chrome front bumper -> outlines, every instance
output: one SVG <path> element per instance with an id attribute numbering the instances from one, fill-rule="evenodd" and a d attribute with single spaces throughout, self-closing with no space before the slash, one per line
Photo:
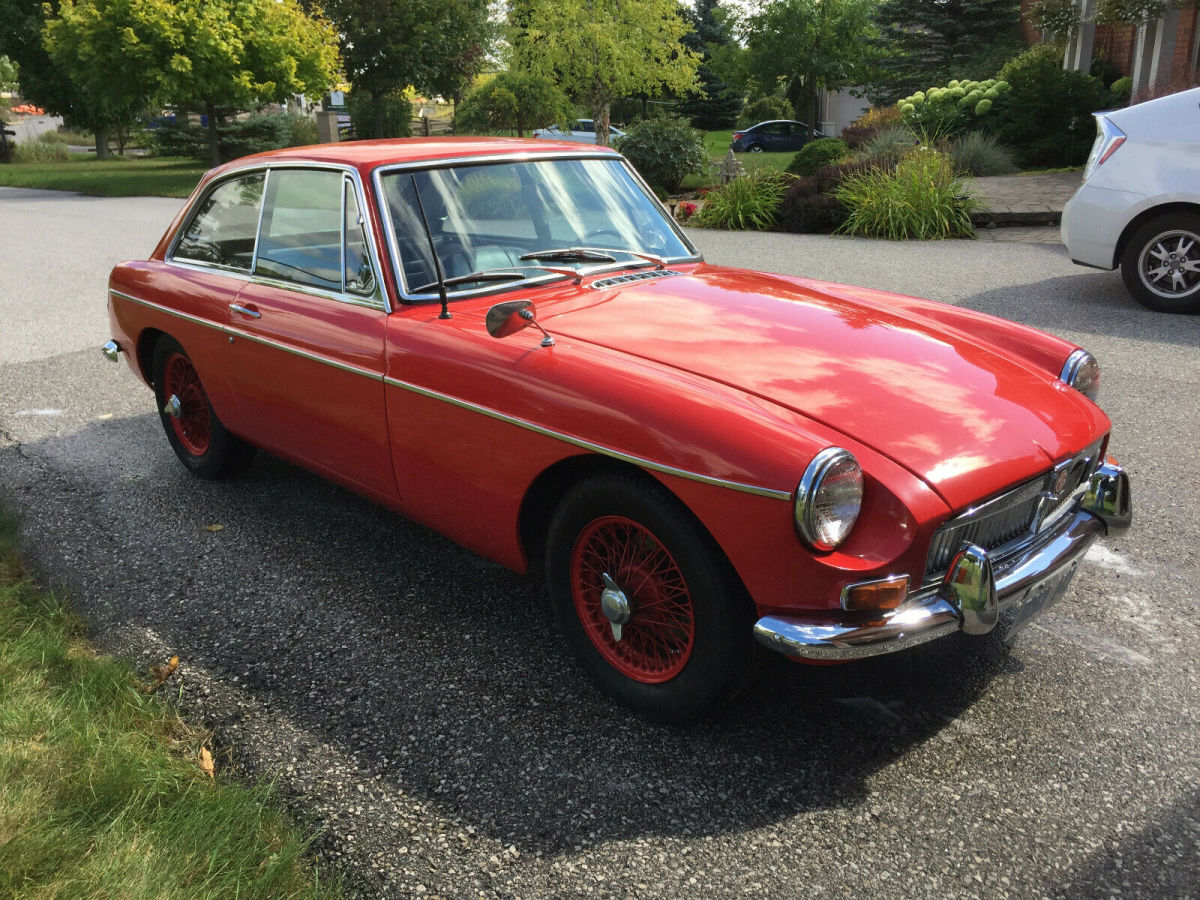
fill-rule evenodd
<path id="1" fill-rule="evenodd" d="M 826 616 L 765 616 L 755 624 L 755 634 L 760 643 L 794 658 L 814 660 L 849 660 L 899 651 L 961 630 L 971 634 L 989 633 L 1007 611 L 1013 619 L 1010 628 L 1021 624 L 1058 598 L 1087 550 L 1099 535 L 1127 527 L 1131 520 L 1129 479 L 1121 467 L 1112 462 L 1104 464 L 1093 476 L 1075 517 L 1028 549 L 995 565 L 982 548 L 964 543 L 942 582 L 913 591 L 902 605 L 871 622 L 839 622 Z"/>

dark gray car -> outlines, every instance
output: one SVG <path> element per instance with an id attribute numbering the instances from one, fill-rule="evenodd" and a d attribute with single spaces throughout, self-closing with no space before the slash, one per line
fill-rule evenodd
<path id="1" fill-rule="evenodd" d="M 810 128 L 807 124 L 793 120 L 772 120 L 758 123 L 748 128 L 735 131 L 732 136 L 731 147 L 735 152 L 777 152 L 798 150 L 811 139 L 824 136 L 820 131 Z"/>

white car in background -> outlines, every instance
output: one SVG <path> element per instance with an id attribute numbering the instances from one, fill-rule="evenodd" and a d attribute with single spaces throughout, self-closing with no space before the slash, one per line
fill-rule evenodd
<path id="1" fill-rule="evenodd" d="M 538 129 L 533 132 L 533 137 L 585 143 L 596 143 L 596 133 L 593 119 L 577 119 L 562 127 L 553 125 L 545 129 Z M 609 132 L 609 139 L 610 143 L 617 138 L 625 135 L 623 131 L 610 125 Z"/>
<path id="2" fill-rule="evenodd" d="M 1061 236 L 1074 263 L 1110 270 L 1119 266 L 1128 291 L 1142 304 L 1159 312 L 1200 312 L 1200 87 L 1119 110 L 1096 114 L 1098 134 L 1084 171 L 1083 183 L 1067 203 L 1061 221 Z"/>

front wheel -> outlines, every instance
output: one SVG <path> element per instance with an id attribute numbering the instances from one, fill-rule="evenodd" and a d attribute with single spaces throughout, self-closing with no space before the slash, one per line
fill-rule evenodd
<path id="1" fill-rule="evenodd" d="M 602 691 L 617 701 L 653 719 L 678 722 L 695 719 L 734 694 L 747 678 L 754 652 L 752 606 L 712 538 L 664 488 L 633 477 L 605 476 L 584 481 L 566 494 L 553 517 L 547 548 L 547 580 L 555 616 L 580 664 Z"/>
<path id="2" fill-rule="evenodd" d="M 755 143 L 748 147 L 748 151 L 752 153 L 760 153 L 764 151 L 764 146 L 760 143 Z"/>
<path id="3" fill-rule="evenodd" d="M 161 420 L 169 442 L 181 462 L 197 476 L 208 479 L 221 478 L 239 471 L 252 461 L 256 449 L 227 431 L 212 408 L 198 373 L 180 344 L 171 337 L 160 337 L 154 349 L 153 364 L 155 394 Z"/>
<path id="4" fill-rule="evenodd" d="M 1200 214 L 1178 212 L 1159 216 L 1143 224 L 1130 237 L 1121 257 L 1121 273 L 1127 288 L 1135 299 L 1146 307 L 1160 312 L 1191 313 L 1200 312 Z"/>

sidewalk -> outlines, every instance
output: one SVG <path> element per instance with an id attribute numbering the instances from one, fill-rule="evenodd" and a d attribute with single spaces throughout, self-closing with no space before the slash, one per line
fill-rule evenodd
<path id="1" fill-rule="evenodd" d="M 983 199 L 986 209 L 972 217 L 977 227 L 1034 226 L 1059 225 L 1064 205 L 1081 183 L 1082 172 L 984 177 L 970 179 L 967 187 Z"/>

